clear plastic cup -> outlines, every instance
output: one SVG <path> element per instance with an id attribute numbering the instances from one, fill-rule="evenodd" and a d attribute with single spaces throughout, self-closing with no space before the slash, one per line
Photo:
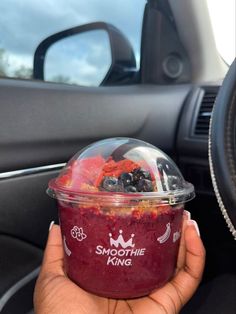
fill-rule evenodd
<path id="1" fill-rule="evenodd" d="M 171 279 L 175 270 L 181 233 L 183 211 L 185 202 L 190 200 L 195 196 L 193 185 L 185 181 L 179 170 L 173 161 L 159 149 L 143 141 L 127 138 L 113 138 L 96 142 L 78 153 L 69 161 L 56 179 L 51 180 L 47 191 L 50 196 L 57 199 L 64 249 L 65 270 L 69 278 L 82 288 L 97 295 L 112 298 L 133 298 L 143 296 L 162 286 Z"/>

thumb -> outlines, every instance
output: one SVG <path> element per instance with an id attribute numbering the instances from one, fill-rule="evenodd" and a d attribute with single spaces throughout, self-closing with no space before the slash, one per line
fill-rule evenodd
<path id="1" fill-rule="evenodd" d="M 41 273 L 46 274 L 44 273 L 49 273 L 57 275 L 65 275 L 63 268 L 63 248 L 61 231 L 59 226 L 51 223 L 47 242 L 44 254 L 44 256 L 42 264 Z"/>
<path id="2" fill-rule="evenodd" d="M 185 222 L 183 237 L 184 244 L 182 249 L 185 251 L 184 258 L 185 260 L 180 262 L 182 264 L 181 268 L 171 281 L 167 283 L 164 287 L 151 294 L 151 298 L 163 306 L 164 309 L 166 309 L 166 313 L 178 313 L 183 306 L 192 296 L 200 283 L 204 267 L 205 257 L 205 250 L 202 242 L 200 237 L 198 233 L 198 229 L 195 221 L 191 220 Z"/>
<path id="3" fill-rule="evenodd" d="M 197 224 L 194 220 L 189 220 L 186 227 L 184 236 L 185 240 L 186 250 L 186 255 L 185 264 L 183 268 L 178 272 L 171 282 L 174 287 L 175 287 L 180 299 L 182 304 L 184 304 L 191 298 L 198 286 L 201 280 L 204 268 L 205 260 L 205 250 L 202 242 L 200 236 Z"/>

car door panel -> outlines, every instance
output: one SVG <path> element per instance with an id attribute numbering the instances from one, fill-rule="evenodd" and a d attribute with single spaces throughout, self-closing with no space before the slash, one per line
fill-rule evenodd
<path id="1" fill-rule="evenodd" d="M 4 299 L 5 303 L 9 297 L 9 292 L 7 296 L 5 291 L 7 291 L 25 276 L 25 274 L 28 274 L 35 270 L 39 265 L 42 255 L 42 250 L 38 249 L 24 241 L 8 236 L 1 235 L 0 240 L 1 254 L 4 254 L 5 259 L 1 265 L 1 270 L 0 268 L 1 276 L 0 295 L 5 295 Z M 1 304 L 0 302 L 0 313 L 1 311 Z"/>
<path id="2" fill-rule="evenodd" d="M 39 271 L 39 267 L 43 251 L 32 245 L 13 237 L 0 235 L 1 256 L 0 271 L 1 280 L 0 287 L 0 312 L 3 314 L 26 313 L 32 309 L 32 304 L 34 287 Z"/>
<path id="3" fill-rule="evenodd" d="M 38 174 L 33 174 L 0 181 L 0 197 L 1 201 L 0 210 L 1 215 L 0 224 L 0 232 L 4 234 L 16 237 L 34 245 L 38 247 L 43 247 L 47 236 L 47 232 L 50 221 L 55 220 L 57 216 L 56 206 L 54 201 L 46 195 L 47 181 L 58 173 L 54 171 L 49 172 L 45 172 Z"/>
<path id="4" fill-rule="evenodd" d="M 65 161 L 77 151 L 88 144 L 98 139 L 116 136 L 138 137 L 157 145 L 168 152 L 172 153 L 179 113 L 191 86 L 186 85 L 173 87 L 165 86 L 132 86 L 89 88 L 34 82 L 30 82 L 10 80 L 0 80 L 0 145 L 1 149 L 0 160 L 0 172 L 56 163 Z"/>

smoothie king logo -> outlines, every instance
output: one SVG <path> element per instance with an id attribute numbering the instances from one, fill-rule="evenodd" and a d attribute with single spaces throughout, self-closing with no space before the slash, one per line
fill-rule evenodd
<path id="1" fill-rule="evenodd" d="M 125 242 L 123 237 L 122 235 L 123 231 L 121 229 L 119 232 L 120 234 L 117 239 L 118 240 L 114 240 L 112 237 L 112 235 L 113 234 L 109 233 L 110 241 L 110 246 L 115 246 L 116 248 L 120 245 L 122 248 L 126 249 L 128 247 L 132 247 L 132 248 L 136 245 L 132 243 L 132 242 L 134 235 L 135 234 L 131 234 L 131 238 L 126 242 Z"/>
<path id="2" fill-rule="evenodd" d="M 124 232 L 121 230 L 119 230 L 119 235 L 116 240 L 113 238 L 111 233 L 109 233 L 110 243 L 110 248 L 106 248 L 100 245 L 97 246 L 95 252 L 98 255 L 103 255 L 107 256 L 107 265 L 116 266 L 132 266 L 132 259 L 135 257 L 139 256 L 143 256 L 145 253 L 146 248 L 141 248 L 135 249 L 135 244 L 133 243 L 133 239 L 135 235 L 136 234 L 131 234 L 131 236 L 129 240 L 125 241 L 122 234 Z"/>

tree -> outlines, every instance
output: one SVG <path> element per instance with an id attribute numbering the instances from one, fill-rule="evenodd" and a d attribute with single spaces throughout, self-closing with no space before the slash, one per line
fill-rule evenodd
<path id="1" fill-rule="evenodd" d="M 32 68 L 28 67 L 24 65 L 21 65 L 18 69 L 14 71 L 14 77 L 27 79 L 31 79 L 32 77 Z"/>
<path id="2" fill-rule="evenodd" d="M 32 68 L 22 65 L 17 69 L 16 68 L 13 73 L 12 75 L 12 71 L 10 75 L 7 72 L 7 66 L 9 66 L 9 62 L 8 57 L 5 50 L 6 49 L 0 48 L 0 76 L 13 76 L 11 77 L 23 78 L 27 79 L 32 78 Z"/>
<path id="3" fill-rule="evenodd" d="M 0 48 L 0 76 L 6 76 L 6 71 L 5 66 L 7 62 L 7 58 L 5 54 L 5 50 L 2 48 Z"/>
<path id="4" fill-rule="evenodd" d="M 54 82 L 61 83 L 65 83 L 70 84 L 71 82 L 70 83 L 70 78 L 66 76 L 60 74 L 55 76 L 54 76 L 49 79 L 49 81 Z"/>

